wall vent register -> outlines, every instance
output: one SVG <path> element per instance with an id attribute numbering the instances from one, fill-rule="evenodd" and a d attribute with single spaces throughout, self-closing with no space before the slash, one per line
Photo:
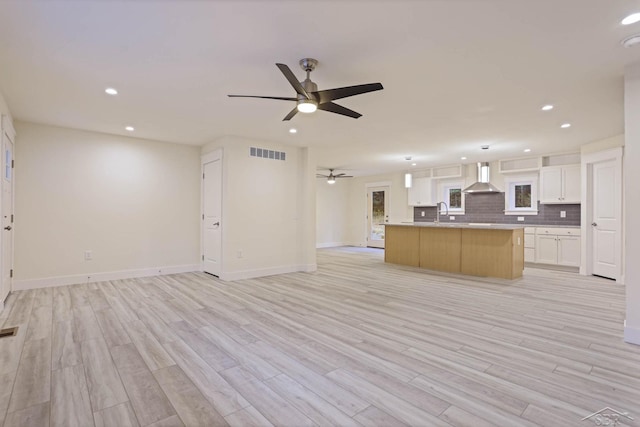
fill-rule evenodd
<path id="1" fill-rule="evenodd" d="M 269 159 L 278 160 L 282 160 L 282 161 L 286 160 L 286 153 L 277 151 L 254 147 L 250 147 L 250 157 L 259 157 Z"/>

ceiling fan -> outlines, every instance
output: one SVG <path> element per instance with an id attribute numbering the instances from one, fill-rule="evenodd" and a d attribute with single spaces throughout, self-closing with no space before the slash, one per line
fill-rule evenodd
<path id="1" fill-rule="evenodd" d="M 329 169 L 330 173 L 329 175 L 320 174 L 316 174 L 317 178 L 327 178 L 327 183 L 329 184 L 333 184 L 335 183 L 337 178 L 350 178 L 354 176 L 347 175 L 344 173 L 337 174 L 333 174 L 334 169 Z"/>
<path id="2" fill-rule="evenodd" d="M 288 66 L 277 62 L 276 65 L 284 75 L 296 92 L 296 97 L 251 96 L 243 95 L 227 95 L 230 97 L 240 97 L 270 99 L 290 101 L 295 101 L 297 105 L 285 117 L 282 121 L 287 121 L 294 117 L 297 112 L 308 113 L 312 113 L 318 109 L 354 118 L 356 119 L 362 116 L 361 114 L 337 104 L 331 101 L 343 98 L 384 89 L 381 83 L 374 83 L 344 87 L 318 91 L 316 83 L 310 80 L 310 73 L 316 68 L 318 61 L 312 58 L 303 58 L 299 62 L 302 69 L 307 72 L 305 81 L 299 82 Z"/>

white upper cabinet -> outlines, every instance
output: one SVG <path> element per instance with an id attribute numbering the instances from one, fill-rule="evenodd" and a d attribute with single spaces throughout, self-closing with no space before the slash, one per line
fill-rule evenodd
<path id="1" fill-rule="evenodd" d="M 575 165 L 555 166 L 543 167 L 540 171 L 540 203 L 547 204 L 555 203 L 558 204 L 573 204 L 581 202 L 581 175 L 580 164 Z"/>
<path id="2" fill-rule="evenodd" d="M 435 181 L 431 178 L 421 178 L 413 178 L 412 187 L 408 189 L 408 202 L 409 206 L 435 206 L 436 202 L 434 201 L 435 197 Z"/>

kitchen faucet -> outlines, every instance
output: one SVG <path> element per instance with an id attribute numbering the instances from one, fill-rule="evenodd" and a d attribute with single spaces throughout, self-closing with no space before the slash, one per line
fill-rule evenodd
<path id="1" fill-rule="evenodd" d="M 448 204 L 443 201 L 441 202 L 437 202 L 436 207 L 436 218 L 435 223 L 439 223 L 440 221 L 440 216 L 441 206 L 444 206 L 446 211 L 445 215 L 449 216 Z"/>

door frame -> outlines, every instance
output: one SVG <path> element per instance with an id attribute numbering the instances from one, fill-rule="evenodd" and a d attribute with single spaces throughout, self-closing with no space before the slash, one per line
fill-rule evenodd
<path id="1" fill-rule="evenodd" d="M 201 155 L 201 168 L 200 172 L 201 192 L 200 221 L 200 271 L 204 271 L 204 196 L 205 192 L 204 185 L 204 171 L 205 165 L 214 161 L 218 158 L 221 163 L 221 185 L 222 189 L 221 196 L 224 201 L 225 188 L 224 183 L 224 152 L 223 148 L 219 148 L 211 152 Z M 221 247 L 220 254 L 220 266 L 221 270 L 218 277 L 222 279 L 223 273 L 222 269 L 223 263 L 224 253 L 222 249 L 224 247 L 223 243 L 224 233 L 224 222 L 222 219 L 224 216 L 224 204 L 221 199 L 221 215 L 220 238 L 220 243 Z"/>
<path id="2" fill-rule="evenodd" d="M 593 229 L 590 225 L 593 221 L 593 175 L 593 164 L 613 160 L 616 166 L 616 178 L 620 184 L 615 195 L 616 202 L 614 208 L 619 221 L 619 233 L 614 256 L 616 260 L 618 272 L 615 278 L 617 283 L 624 284 L 624 235 L 623 201 L 622 197 L 623 191 L 623 146 L 610 149 L 581 155 L 581 203 L 581 256 L 580 275 L 593 275 Z"/>
<path id="3" fill-rule="evenodd" d="M 368 195 L 370 188 L 377 187 L 388 187 L 388 204 L 391 208 L 391 193 L 392 181 L 381 181 L 377 182 L 365 183 L 365 189 L 364 196 L 365 194 L 364 219 L 365 219 L 364 226 L 364 242 L 363 246 L 366 247 L 368 246 L 369 228 L 368 218 L 369 212 L 369 208 Z"/>
<path id="4" fill-rule="evenodd" d="M 2 150 L 2 154 L 0 157 L 0 166 L 4 167 L 4 163 L 5 149 L 4 151 L 5 135 L 13 143 L 12 161 L 15 161 L 15 144 L 16 132 L 10 116 L 4 114 L 0 116 L 0 150 Z M 4 258 L 6 255 L 4 252 L 4 243 L 5 233 L 0 233 L 0 281 L 4 276 L 5 271 L 1 271 L 4 265 Z M 11 216 L 15 211 L 15 170 L 12 164 L 11 179 L 10 183 L 11 187 Z M 11 261 L 10 270 L 13 270 L 15 258 L 15 236 L 12 231 L 12 238 L 10 251 Z M 13 291 L 13 279 L 10 278 L 9 290 L 7 296 Z M 4 310 L 4 302 L 6 299 L 0 300 L 0 311 Z M 6 185 L 4 178 L 2 178 L 1 186 Z M 14 222 L 12 218 L 11 224 L 15 230 Z M 2 207 L 0 202 L 0 214 Z M 0 187 L 0 191 L 4 190 Z"/>

